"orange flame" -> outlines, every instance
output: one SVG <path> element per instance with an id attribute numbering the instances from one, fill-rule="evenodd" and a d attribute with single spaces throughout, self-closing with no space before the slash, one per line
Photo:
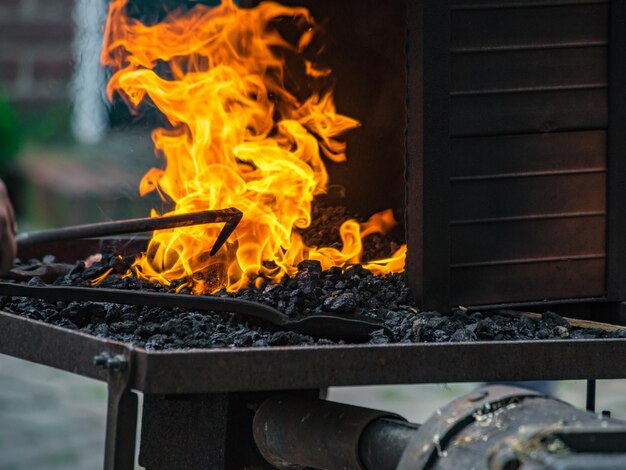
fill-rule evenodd
<path id="1" fill-rule="evenodd" d="M 297 230 L 310 226 L 312 198 L 325 192 L 329 180 L 322 156 L 337 162 L 345 161 L 345 143 L 337 138 L 360 123 L 336 112 L 332 94 L 327 88 L 329 71 L 302 57 L 312 39 L 316 25 L 308 10 L 269 2 L 252 9 L 240 9 L 230 0 L 212 8 L 200 4 L 187 11 L 174 10 L 159 24 L 148 26 L 126 15 L 127 0 L 113 0 L 110 6 L 101 61 L 115 72 L 106 87 L 110 100 L 116 92 L 134 109 L 148 99 L 167 117 L 170 127 L 155 130 L 152 135 L 157 154 L 165 160 L 164 168 L 151 168 L 139 183 L 141 196 L 154 191 L 175 207 L 167 214 L 179 214 L 200 210 L 236 207 L 245 215 L 226 246 L 214 258 L 207 255 L 220 229 L 214 226 L 197 226 L 155 231 L 146 252 L 138 258 L 133 268 L 139 277 L 168 285 L 175 280 L 182 280 L 197 293 L 222 289 L 237 290 L 260 274 L 275 280 L 297 271 L 296 264 L 305 259 L 319 260 L 324 269 L 361 262 L 362 237 L 375 231 L 385 231 L 395 224 L 391 211 L 376 216 L 361 227 L 355 220 L 348 221 L 341 226 L 342 249 L 306 246 Z M 287 55 L 306 76 L 308 96 L 298 98 L 285 84 L 291 71 L 287 66 Z M 404 246 L 390 258 L 365 265 L 377 274 L 404 269 Z M 298 27 L 300 37 L 290 42 L 280 34 L 275 24 L 286 17 Z"/>

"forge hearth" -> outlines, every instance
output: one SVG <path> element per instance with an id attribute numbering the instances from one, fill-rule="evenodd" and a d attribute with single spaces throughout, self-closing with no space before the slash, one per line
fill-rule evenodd
<path id="1" fill-rule="evenodd" d="M 137 392 L 145 394 L 142 428 L 141 461 L 150 469 L 176 468 L 176 462 L 186 462 L 189 469 L 220 468 L 245 468 L 244 464 L 259 464 L 258 456 L 247 435 L 251 428 L 252 412 L 268 395 L 287 390 L 322 390 L 330 386 L 417 383 L 585 379 L 614 379 L 626 377 L 626 365 L 621 361 L 606 361 L 626 355 L 626 339 L 550 340 L 347 345 L 336 344 L 293 346 L 193 349 L 155 351 L 30 319 L 24 316 L 0 312 L 0 328 L 3 333 L 0 352 L 108 382 L 109 386 L 109 411 L 107 421 L 106 469 L 132 469 L 137 415 Z"/>
<path id="2" fill-rule="evenodd" d="M 146 241 L 117 239 L 94 239 L 81 241 L 35 246 L 22 252 L 31 261 L 17 266 L 10 274 L 14 279 L 0 283 L 0 309 L 70 329 L 131 344 L 153 350 L 195 348 L 319 345 L 358 341 L 334 331 L 320 332 L 314 338 L 299 330 L 281 329 L 270 322 L 223 310 L 216 312 L 177 307 L 176 297 L 190 293 L 189 288 L 179 289 L 180 285 L 175 283 L 168 287 L 126 274 L 138 250 L 145 250 Z M 208 298 L 239 299 L 269 306 L 295 320 L 318 316 L 333 315 L 343 318 L 371 320 L 375 326 L 360 341 L 376 344 L 395 343 L 444 342 L 507 340 L 621 338 L 626 337 L 626 328 L 603 329 L 603 324 L 580 327 L 549 311 L 540 318 L 511 316 L 507 313 L 458 310 L 451 313 L 424 312 L 413 300 L 403 273 L 376 276 L 359 265 L 343 271 L 336 267 L 324 272 L 317 261 L 303 261 L 296 275 L 274 284 L 270 279 L 259 278 L 249 287 L 235 292 L 219 291 Z M 102 299 L 86 302 L 70 290 L 59 297 L 46 298 L 46 291 L 77 287 L 107 294 Z M 126 304 L 120 295 L 141 297 L 143 291 L 169 295 L 161 304 Z M 101 253 L 101 259 L 86 267 L 83 260 L 96 253 Z M 34 289 L 32 298 L 20 297 L 29 293 L 15 292 L 21 287 Z M 92 280 L 101 278 L 103 273 L 110 274 L 95 287 Z M 45 262 L 31 258 L 45 252 Z M 177 306 L 184 307 L 179 297 Z"/>

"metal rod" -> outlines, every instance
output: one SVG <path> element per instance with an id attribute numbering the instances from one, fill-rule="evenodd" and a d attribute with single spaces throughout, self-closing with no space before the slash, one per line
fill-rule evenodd
<path id="1" fill-rule="evenodd" d="M 591 379 L 586 381 L 586 410 L 590 412 L 595 413 L 596 403 L 596 379 Z"/>
<path id="2" fill-rule="evenodd" d="M 23 249 L 34 245 L 58 241 L 144 232 L 162 229 L 216 223 L 226 223 L 211 251 L 211 255 L 215 254 L 234 230 L 242 217 L 242 212 L 234 208 L 218 210 L 209 210 L 169 216 L 131 219 L 82 225 L 24 233 L 17 236 L 18 252 Z"/>

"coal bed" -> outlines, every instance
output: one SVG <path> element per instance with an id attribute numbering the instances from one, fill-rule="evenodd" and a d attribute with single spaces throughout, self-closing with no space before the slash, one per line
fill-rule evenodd
<path id="1" fill-rule="evenodd" d="M 447 314 L 420 311 L 413 302 L 403 274 L 376 276 L 358 265 L 343 271 L 338 268 L 322 271 L 318 262 L 306 261 L 299 264 L 296 276 L 283 278 L 282 282 L 243 289 L 233 293 L 221 291 L 213 295 L 233 297 L 267 304 L 291 316 L 325 313 L 361 314 L 382 321 L 389 331 L 381 330 L 372 334 L 370 344 L 394 343 L 503 340 L 621 338 L 626 337 L 626 330 L 611 332 L 595 329 L 573 327 L 559 315 L 547 313 L 540 318 L 520 318 L 457 310 Z M 234 315 L 212 314 L 198 311 L 89 302 L 53 302 L 21 297 L 0 297 L 0 310 L 22 315 L 66 328 L 134 344 L 150 350 L 229 347 L 260 347 L 336 343 L 323 338 L 316 339 L 293 332 L 277 330 L 243 322 Z M 121 260 L 112 253 L 104 253 L 102 259 L 88 267 L 81 260 L 50 284 L 60 286 L 87 286 L 90 280 L 112 267 L 123 272 L 132 259 Z M 166 287 L 113 273 L 101 283 L 100 287 L 161 292 L 174 292 L 176 286 Z M 34 276 L 26 284 L 37 286 L 46 285 L 40 277 Z M 51 266 L 52 258 L 45 260 Z"/>
<path id="2" fill-rule="evenodd" d="M 318 261 L 302 261 L 294 277 L 285 276 L 278 284 L 259 278 L 248 287 L 235 292 L 220 291 L 212 295 L 220 297 L 231 297 L 269 305 L 293 318 L 321 313 L 358 314 L 378 320 L 388 328 L 373 332 L 370 344 L 432 342 L 464 342 L 498 340 L 626 338 L 626 330 L 611 331 L 574 327 L 556 313 L 546 313 L 541 318 L 517 317 L 460 310 L 446 313 L 421 311 L 413 300 L 404 272 L 376 276 L 358 264 L 343 270 L 336 268 L 323 271 Z M 25 316 L 69 329 L 133 344 L 150 350 L 235 347 L 254 347 L 337 344 L 329 339 L 312 337 L 263 325 L 252 324 L 235 315 L 170 308 L 87 302 L 49 302 L 44 300 L 15 296 L 0 298 L 0 310 Z M 167 286 L 137 279 L 134 275 L 126 276 L 135 258 L 134 254 L 121 256 L 116 248 L 105 248 L 95 260 L 79 260 L 72 264 L 57 261 L 53 255 L 17 262 L 7 281 L 42 287 L 47 285 L 89 287 L 93 280 L 110 271 L 109 275 L 93 289 L 107 288 L 176 294 L 178 283 Z M 302 233 L 303 239 L 311 245 L 322 243 L 340 247 L 339 226 L 352 215 L 344 207 L 319 204 L 313 207 L 312 225 Z M 373 234 L 363 240 L 365 261 L 390 255 L 399 246 L 392 239 L 380 234 Z M 189 289 L 185 288 L 178 293 L 189 294 Z"/>

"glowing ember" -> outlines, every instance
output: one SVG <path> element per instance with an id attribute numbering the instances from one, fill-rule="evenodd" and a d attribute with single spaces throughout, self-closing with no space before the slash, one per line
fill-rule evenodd
<path id="1" fill-rule="evenodd" d="M 342 249 L 306 246 L 297 230 L 310 225 L 312 199 L 326 190 L 328 179 L 322 156 L 337 162 L 345 160 L 345 144 L 337 138 L 360 123 L 336 112 L 327 77 L 330 72 L 305 59 L 302 54 L 310 44 L 316 26 L 307 9 L 285 7 L 275 3 L 264 3 L 253 9 L 240 9 L 229 0 L 214 8 L 198 5 L 189 11 L 172 11 L 162 22 L 150 27 L 126 15 L 126 0 L 113 0 L 109 10 L 102 61 L 114 71 L 107 88 L 110 100 L 117 91 L 134 110 L 143 100 L 149 100 L 166 116 L 171 126 L 155 130 L 152 135 L 158 156 L 165 160 L 164 169 L 152 168 L 140 181 L 141 196 L 156 190 L 173 209 L 168 214 L 232 207 L 242 210 L 245 216 L 226 246 L 214 257 L 207 256 L 220 228 L 213 226 L 186 227 L 154 232 L 147 251 L 138 258 L 133 268 L 139 277 L 168 285 L 175 280 L 184 280 L 197 293 L 222 289 L 237 290 L 259 274 L 275 280 L 297 271 L 296 264 L 305 259 L 319 260 L 324 268 L 360 263 L 362 237 L 375 232 L 385 232 L 395 224 L 390 210 L 374 216 L 364 225 L 349 220 L 341 226 Z M 388 259 L 369 263 L 365 267 L 379 274 L 404 269 L 405 246 Z M 306 74 L 306 98 L 289 91 L 284 82 L 294 66 Z M 299 31 L 297 39 L 288 41 L 275 28 L 280 20 L 288 19 Z"/>

